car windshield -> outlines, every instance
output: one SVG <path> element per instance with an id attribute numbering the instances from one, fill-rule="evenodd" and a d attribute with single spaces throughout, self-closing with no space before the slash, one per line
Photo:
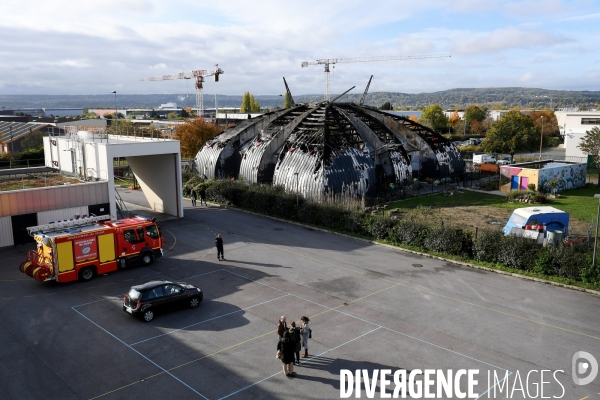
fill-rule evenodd
<path id="1" fill-rule="evenodd" d="M 136 290 L 132 288 L 132 290 L 131 288 L 128 294 L 128 297 L 132 300 L 136 301 L 140 298 L 141 294 L 141 293 Z"/>

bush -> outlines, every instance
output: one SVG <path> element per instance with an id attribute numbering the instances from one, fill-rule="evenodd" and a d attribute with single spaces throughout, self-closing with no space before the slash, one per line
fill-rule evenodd
<path id="1" fill-rule="evenodd" d="M 499 190 L 499 181 L 487 181 L 480 183 L 480 189 L 486 191 Z"/>
<path id="2" fill-rule="evenodd" d="M 529 270 L 533 268 L 541 248 L 534 240 L 526 238 L 514 236 L 504 236 L 499 244 L 498 261 L 505 265 L 505 266 L 521 270 Z"/>
<path id="3" fill-rule="evenodd" d="M 558 146 L 561 142 L 561 139 L 558 137 L 550 137 L 547 142 L 547 145 L 550 147 L 554 147 Z"/>
<path id="4" fill-rule="evenodd" d="M 498 258 L 500 250 L 499 244 L 505 236 L 502 231 L 487 229 L 485 229 L 480 231 L 473 245 L 473 255 L 476 260 L 495 263 L 498 262 Z"/>
<path id="5" fill-rule="evenodd" d="M 423 247 L 423 240 L 428 229 L 428 227 L 422 223 L 406 220 L 402 220 L 389 232 L 389 239 L 394 242 L 417 247 Z"/>
<path id="6" fill-rule="evenodd" d="M 441 226 L 428 230 L 423 242 L 424 247 L 429 250 L 432 251 L 454 255 L 470 255 L 472 252 L 471 238 L 461 229 Z"/>
<path id="7" fill-rule="evenodd" d="M 396 222 L 388 217 L 382 216 L 375 216 L 370 222 L 369 228 L 369 232 L 374 238 L 381 239 L 385 239 L 389 236 L 389 231 L 392 229 Z"/>

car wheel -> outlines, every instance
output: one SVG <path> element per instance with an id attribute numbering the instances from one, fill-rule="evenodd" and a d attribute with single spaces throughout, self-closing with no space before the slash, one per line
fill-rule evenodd
<path id="1" fill-rule="evenodd" d="M 153 263 L 153 257 L 152 253 L 148 252 L 144 252 L 140 257 L 140 258 L 142 265 L 147 266 Z"/>
<path id="2" fill-rule="evenodd" d="M 154 314 L 152 310 L 146 310 L 143 314 L 143 319 L 145 322 L 149 322 L 153 320 L 154 316 Z"/>
<path id="3" fill-rule="evenodd" d="M 94 270 L 92 267 L 86 267 L 88 268 L 84 268 L 79 271 L 79 280 L 82 281 L 89 281 L 93 279 L 95 275 Z"/>
<path id="4" fill-rule="evenodd" d="M 199 298 L 197 297 L 192 297 L 189 302 L 189 307 L 191 308 L 195 308 L 199 306 L 200 302 Z"/>

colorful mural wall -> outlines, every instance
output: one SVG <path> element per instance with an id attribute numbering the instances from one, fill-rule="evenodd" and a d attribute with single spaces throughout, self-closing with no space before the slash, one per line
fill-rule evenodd
<path id="1" fill-rule="evenodd" d="M 548 162 L 541 168 L 527 168 L 527 164 L 519 164 L 511 166 L 502 166 L 500 174 L 500 191 L 507 192 L 513 190 L 527 191 L 529 184 L 535 184 L 536 190 L 543 192 L 560 191 L 580 187 L 585 185 L 586 178 L 587 164 L 582 164 L 559 162 Z"/>

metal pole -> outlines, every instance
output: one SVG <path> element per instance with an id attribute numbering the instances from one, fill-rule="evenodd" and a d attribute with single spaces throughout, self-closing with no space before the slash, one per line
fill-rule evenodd
<path id="1" fill-rule="evenodd" d="M 598 223 L 600 216 L 600 195 L 597 194 L 593 197 L 597 197 L 599 198 L 597 215 L 596 224 L 596 232 L 594 246 L 593 257 L 592 266 L 595 266 L 596 262 L 597 245 L 598 237 L 598 231 L 599 223 Z"/>

